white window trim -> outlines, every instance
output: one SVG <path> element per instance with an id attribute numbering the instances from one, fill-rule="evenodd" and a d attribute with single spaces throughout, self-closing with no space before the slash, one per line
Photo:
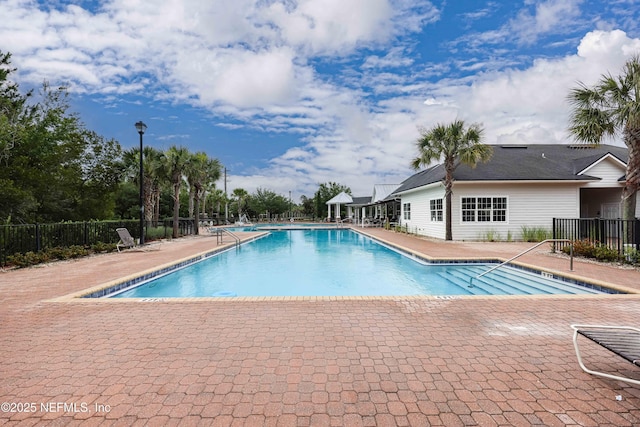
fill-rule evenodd
<path id="1" fill-rule="evenodd" d="M 434 199 L 430 199 L 429 202 L 429 218 L 430 222 L 435 223 L 443 223 L 445 214 L 444 213 L 445 202 L 444 198 L 436 198 Z M 441 202 L 442 207 L 441 211 L 442 215 L 442 219 L 441 220 L 433 219 L 432 215 L 431 202 L 433 201 L 437 201 L 440 200 Z M 436 213 L 439 210 L 435 210 Z"/>
<path id="2" fill-rule="evenodd" d="M 508 225 L 510 217 L 509 212 L 511 207 L 510 200 L 509 196 L 505 195 L 463 195 L 459 197 L 459 212 L 460 210 L 459 220 L 461 225 L 467 225 L 472 224 L 476 225 L 481 224 L 503 224 Z M 505 198 L 507 205 L 505 215 L 505 221 L 493 221 L 493 214 L 491 220 L 492 221 L 485 221 L 481 222 L 477 220 L 477 200 L 480 198 Z M 464 198 L 472 198 L 476 199 L 476 210 L 475 208 L 476 215 L 474 221 L 463 221 L 463 212 L 462 199 Z"/>
<path id="3" fill-rule="evenodd" d="M 411 202 L 407 202 L 402 204 L 402 219 L 406 221 L 410 221 L 411 219 Z M 409 214 L 409 218 L 407 218 L 407 213 Z M 409 209 L 407 210 L 406 208 L 408 205 Z"/>

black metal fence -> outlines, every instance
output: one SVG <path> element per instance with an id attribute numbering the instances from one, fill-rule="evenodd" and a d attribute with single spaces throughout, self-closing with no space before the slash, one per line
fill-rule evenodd
<path id="1" fill-rule="evenodd" d="M 96 221 L 43 224 L 9 225 L 0 225 L 0 266 L 5 266 L 9 256 L 16 254 L 24 254 L 28 252 L 35 252 L 58 247 L 67 247 L 77 245 L 88 246 L 100 243 L 117 243 L 119 239 L 115 229 L 122 227 L 127 228 L 136 240 L 140 237 L 139 220 L 123 220 L 121 221 Z M 166 219 L 157 227 L 153 227 L 151 223 L 145 226 L 145 238 L 166 238 L 172 235 L 173 219 Z M 194 234 L 194 220 L 181 218 L 179 222 L 179 235 Z"/>
<path id="2" fill-rule="evenodd" d="M 612 249 L 616 250 L 621 255 L 625 255 L 625 248 L 633 248 L 640 251 L 640 219 L 627 220 L 617 219 L 589 218 L 565 219 L 553 218 L 553 239 L 586 240 L 593 244 L 598 244 L 605 245 Z M 559 243 L 560 249 L 565 244 Z"/>

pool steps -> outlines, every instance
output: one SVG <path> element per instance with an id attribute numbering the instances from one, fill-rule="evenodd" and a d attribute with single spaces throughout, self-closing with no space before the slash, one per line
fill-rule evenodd
<path id="1" fill-rule="evenodd" d="M 533 294 L 558 294 L 558 290 L 564 291 L 568 294 L 582 293 L 585 294 L 593 294 L 600 293 L 602 290 L 591 289 L 587 287 L 573 284 L 540 275 L 534 274 L 511 268 L 505 271 L 495 270 L 488 275 L 480 278 L 475 278 L 475 274 L 484 270 L 480 266 L 469 272 L 456 271 L 447 273 L 442 273 L 439 275 L 454 284 L 460 288 L 461 294 L 474 295 L 491 295 L 522 294 L 526 295 Z M 554 291 L 551 291 L 552 287 L 548 285 L 548 280 L 553 280 L 553 285 Z M 470 278 L 474 278 L 473 285 L 470 285 Z"/>

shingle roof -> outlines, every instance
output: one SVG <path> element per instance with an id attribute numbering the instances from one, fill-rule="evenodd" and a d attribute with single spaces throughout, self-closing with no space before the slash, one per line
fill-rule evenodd
<path id="1" fill-rule="evenodd" d="M 587 175 L 577 174 L 606 155 L 611 155 L 625 163 L 629 157 L 627 148 L 607 145 L 590 146 L 586 145 L 535 144 L 533 145 L 512 145 L 508 146 L 492 145 L 493 155 L 489 162 L 477 164 L 475 168 L 460 163 L 454 172 L 454 180 L 459 181 L 515 181 L 538 180 L 570 180 L 581 181 L 598 179 Z M 394 193 L 400 193 L 415 188 L 442 181 L 445 175 L 444 167 L 440 164 L 417 173 L 404 181 Z"/>
<path id="2" fill-rule="evenodd" d="M 366 205 L 370 203 L 371 201 L 371 196 L 361 196 L 359 197 L 355 197 L 351 198 L 354 200 L 348 205 Z"/>

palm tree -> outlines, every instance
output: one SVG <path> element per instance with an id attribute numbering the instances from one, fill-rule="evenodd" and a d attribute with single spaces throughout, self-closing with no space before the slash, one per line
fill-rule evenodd
<path id="1" fill-rule="evenodd" d="M 164 159 L 164 172 L 169 179 L 173 188 L 174 209 L 173 210 L 173 238 L 179 238 L 179 213 L 180 203 L 179 199 L 181 186 L 183 181 L 183 175 L 188 166 L 191 156 L 187 148 L 172 146 L 165 152 Z"/>
<path id="2" fill-rule="evenodd" d="M 208 185 L 218 180 L 221 174 L 221 163 L 216 159 L 210 159 L 205 152 L 199 152 L 192 155 L 189 161 L 185 172 L 190 188 L 190 198 L 194 198 L 192 203 L 190 199 L 190 216 L 195 213 L 196 235 L 198 234 L 199 214 L 199 207 L 200 201 L 204 195 L 205 190 Z"/>
<path id="3" fill-rule="evenodd" d="M 573 109 L 571 113 L 569 130 L 578 141 L 595 144 L 599 144 L 604 138 L 622 134 L 623 140 L 629 151 L 629 156 L 626 168 L 625 186 L 622 192 L 623 214 L 623 219 L 631 219 L 635 217 L 636 194 L 640 186 L 640 56 L 636 55 L 625 63 L 622 74 L 616 77 L 610 75 L 602 75 L 600 81 L 591 89 L 579 81 L 578 87 L 572 89 L 568 97 Z"/>
<path id="4" fill-rule="evenodd" d="M 480 161 L 486 161 L 492 156 L 492 147 L 481 143 L 483 130 L 479 124 L 473 124 L 467 128 L 463 120 L 456 120 L 449 125 L 439 124 L 430 129 L 419 128 L 421 136 L 416 143 L 420 154 L 412 161 L 411 166 L 416 170 L 422 166 L 426 166 L 443 158 L 445 173 L 444 182 L 445 186 L 446 224 L 445 240 L 452 240 L 452 213 L 451 209 L 452 203 L 453 173 L 460 162 L 467 164 L 473 167 Z"/>
<path id="5" fill-rule="evenodd" d="M 241 188 L 237 188 L 233 190 L 232 195 L 236 198 L 238 206 L 238 217 L 239 219 L 242 215 L 242 209 L 245 200 L 248 195 L 247 191 Z"/>
<path id="6" fill-rule="evenodd" d="M 159 177 L 158 175 L 159 161 L 163 154 L 162 152 L 150 146 L 145 146 L 143 152 L 143 185 L 144 193 L 145 221 L 151 221 L 157 214 L 157 208 L 159 196 Z M 139 185 L 139 148 L 133 148 L 123 153 L 123 158 L 125 179 Z"/>
<path id="7" fill-rule="evenodd" d="M 220 219 L 221 205 L 228 202 L 227 197 L 223 190 L 215 188 L 215 186 L 212 186 L 209 191 L 208 198 L 211 202 L 212 205 L 211 208 L 212 213 L 215 210 L 217 214 L 217 218 Z"/>

